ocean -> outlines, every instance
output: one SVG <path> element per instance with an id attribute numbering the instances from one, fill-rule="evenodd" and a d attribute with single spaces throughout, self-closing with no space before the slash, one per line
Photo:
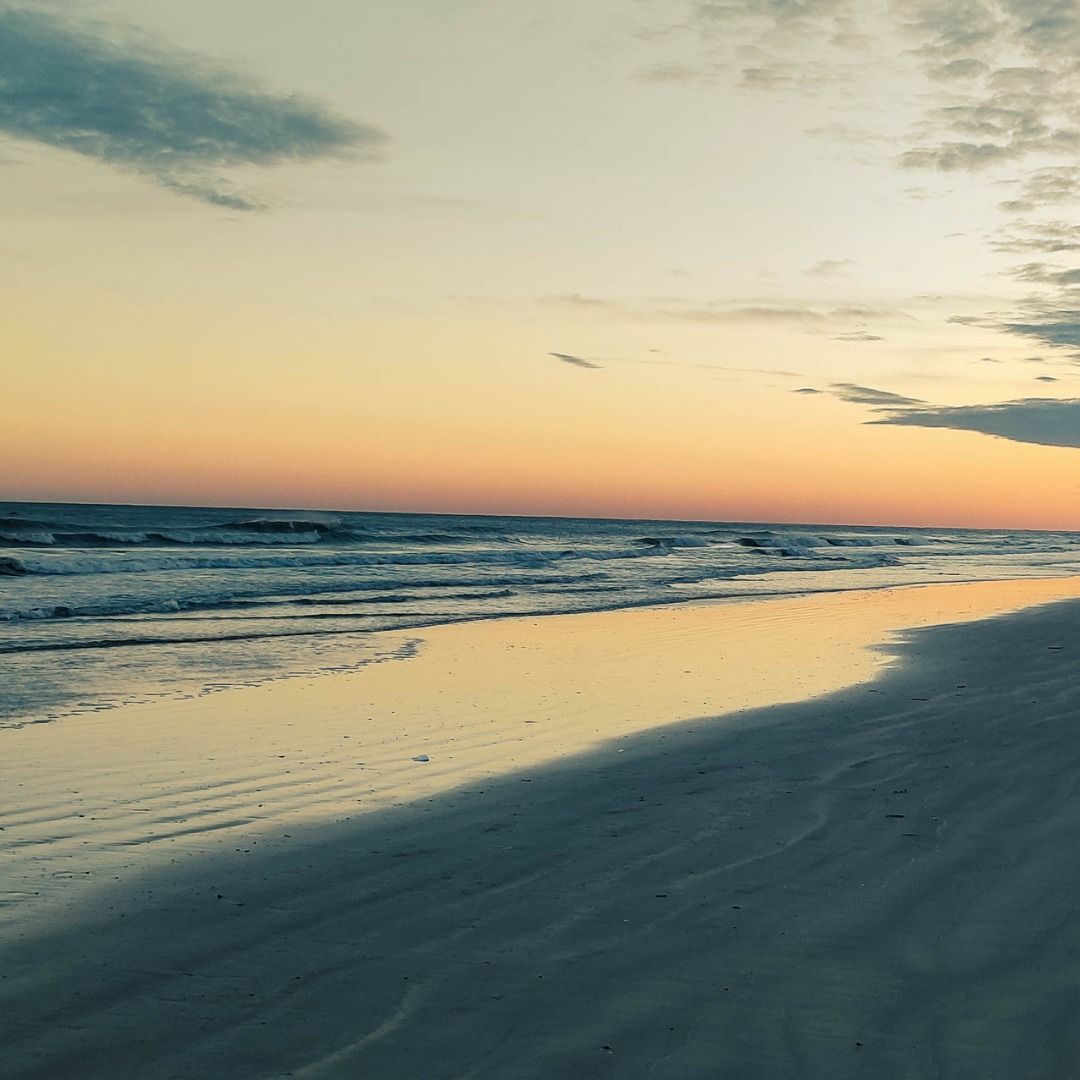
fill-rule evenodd
<path id="1" fill-rule="evenodd" d="M 638 606 L 928 583 L 1080 574 L 1080 533 L 546 518 L 0 502 L 0 726 L 20 725 L 167 695 L 191 696 L 226 687 L 400 660 L 423 647 L 419 627 L 454 621 L 590 611 Z"/>

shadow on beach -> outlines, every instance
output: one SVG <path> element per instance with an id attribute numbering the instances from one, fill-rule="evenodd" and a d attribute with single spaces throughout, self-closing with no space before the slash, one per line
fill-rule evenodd
<path id="1" fill-rule="evenodd" d="M 1 1073 L 10 1080 L 227 1077 L 502 1078 L 1057 1077 L 1080 1076 L 1077 971 L 1080 965 L 1080 875 L 1073 848 L 1080 829 L 1080 679 L 1076 666 L 1080 605 L 1065 603 L 1004 618 L 911 634 L 899 651 L 905 661 L 877 680 L 825 698 L 752 712 L 719 726 L 701 720 L 620 741 L 575 759 L 299 835 L 292 841 L 181 861 L 97 894 L 84 911 L 33 931 L 0 951 Z"/>

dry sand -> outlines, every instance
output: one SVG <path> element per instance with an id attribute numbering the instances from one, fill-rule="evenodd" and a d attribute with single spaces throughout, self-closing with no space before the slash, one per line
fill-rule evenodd
<path id="1" fill-rule="evenodd" d="M 535 647 L 526 666 L 545 685 L 533 693 L 520 667 L 479 678 L 495 641 L 521 648 L 534 624 L 487 624 L 428 632 L 420 658 L 337 678 L 220 694 L 190 704 L 184 732 L 143 726 L 110 769 L 104 759 L 124 710 L 92 718 L 16 732 L 39 753 L 40 773 L 23 760 L 15 805 L 41 803 L 45 834 L 5 832 L 5 881 L 16 867 L 20 892 L 62 867 L 65 880 L 88 868 L 95 883 L 56 892 L 54 904 L 18 903 L 0 941 L 0 1076 L 7 1078 L 323 1077 L 396 1078 L 1074 1077 L 1080 1075 L 1080 877 L 1076 846 L 1080 830 L 1080 605 L 1067 603 L 987 621 L 914 632 L 887 671 L 821 608 L 808 604 L 790 627 L 771 625 L 773 668 L 759 668 L 741 691 L 705 683 L 716 644 L 702 627 L 732 609 L 717 607 L 659 611 L 567 618 L 561 638 L 573 656 Z M 117 802 L 124 775 L 138 792 L 139 739 L 155 731 L 163 750 L 153 784 L 173 770 L 172 808 L 196 801 L 194 745 L 226 755 L 221 776 L 248 760 L 252 789 L 229 810 L 236 821 L 214 822 L 217 780 L 207 796 L 212 827 L 192 846 L 191 833 L 153 840 L 161 824 L 127 824 Z M 336 692 L 344 686 L 378 704 L 371 676 L 396 684 L 411 730 L 438 702 L 454 738 L 420 744 L 387 721 L 369 812 L 324 818 L 342 805 Z M 274 734 L 265 724 L 271 701 L 314 704 L 324 693 L 326 716 L 289 736 L 306 753 L 299 778 L 273 788 L 259 763 Z M 71 741 L 81 748 L 86 786 L 112 817 L 64 842 L 57 827 L 66 792 L 44 790 L 49 781 L 71 784 Z M 953 619 L 1066 594 L 1066 583 L 1027 583 L 1011 596 L 981 586 L 953 587 Z M 749 711 L 643 730 L 686 713 L 704 691 L 702 714 L 723 701 Z M 800 704 L 749 707 L 829 688 L 814 681 L 826 667 L 834 684 L 879 677 Z M 942 620 L 931 590 L 897 590 L 892 595 L 922 595 L 908 626 Z M 540 711 L 564 731 L 548 745 L 518 730 Z M 785 656 L 782 642 L 805 640 L 809 623 L 820 643 L 815 655 Z M 887 599 L 862 595 L 849 612 L 867 634 L 867 612 Z M 595 722 L 565 757 L 573 714 Z M 493 729 L 488 687 L 510 694 Z M 475 670 L 475 683 L 451 695 L 445 683 Z M 288 804 L 303 783 L 326 797 Z M 243 754 L 219 727 L 231 715 Z M 175 775 L 187 746 L 188 794 Z M 599 633 L 577 619 L 615 619 Z M 548 636 L 560 620 L 548 619 L 532 632 Z M 399 682 L 412 664 L 412 698 Z"/>

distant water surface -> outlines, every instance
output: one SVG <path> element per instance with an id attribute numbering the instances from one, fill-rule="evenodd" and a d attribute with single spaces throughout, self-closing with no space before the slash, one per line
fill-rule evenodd
<path id="1" fill-rule="evenodd" d="M 411 629 L 444 622 L 515 615 L 532 616 L 710 599 L 743 598 L 904 584 L 1080 574 L 1080 533 L 1064 533 L 396 514 L 17 503 L 0 503 L 0 724 L 27 722 L 164 694 L 188 694 L 288 675 L 345 669 L 411 655 L 409 635 L 373 639 L 371 631 Z"/>

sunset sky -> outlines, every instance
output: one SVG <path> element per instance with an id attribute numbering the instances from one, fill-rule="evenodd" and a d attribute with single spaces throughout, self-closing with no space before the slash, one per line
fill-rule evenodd
<path id="1" fill-rule="evenodd" d="M 1055 0 L 503 0 L 184 0 L 60 0 L 0 5 L 0 234 L 4 391 L 0 399 L 1 498 L 470 512 L 1080 528 L 1080 4 Z"/>

